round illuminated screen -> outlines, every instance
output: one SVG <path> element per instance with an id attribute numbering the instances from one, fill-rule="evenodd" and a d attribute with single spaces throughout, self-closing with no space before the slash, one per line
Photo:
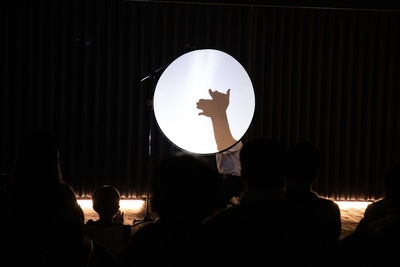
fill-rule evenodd
<path id="1" fill-rule="evenodd" d="M 221 152 L 236 144 L 246 132 L 252 120 L 255 107 L 255 98 L 252 83 L 245 69 L 235 58 L 219 50 L 203 49 L 186 53 L 174 60 L 164 71 L 159 79 L 155 89 L 153 102 L 155 118 L 162 132 L 173 144 L 186 151 L 201 154 L 209 154 Z"/>

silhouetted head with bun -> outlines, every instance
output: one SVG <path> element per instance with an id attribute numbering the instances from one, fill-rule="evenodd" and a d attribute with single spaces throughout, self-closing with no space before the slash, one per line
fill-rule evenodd
<path id="1" fill-rule="evenodd" d="M 214 212 L 218 205 L 219 183 L 217 173 L 212 170 L 205 162 L 198 158 L 188 155 L 178 155 L 165 160 L 159 164 L 152 179 L 152 195 L 151 204 L 152 210 L 159 214 L 160 220 L 176 222 L 177 221 L 185 221 L 189 223 L 199 223 Z"/>
<path id="2" fill-rule="evenodd" d="M 262 137 L 257 137 L 244 143 L 243 147 L 240 152 L 241 172 L 243 178 L 247 184 L 247 192 L 245 198 L 251 197 L 252 194 L 257 198 L 267 198 L 278 199 L 282 198 L 284 186 L 283 169 L 284 147 L 277 141 Z"/>

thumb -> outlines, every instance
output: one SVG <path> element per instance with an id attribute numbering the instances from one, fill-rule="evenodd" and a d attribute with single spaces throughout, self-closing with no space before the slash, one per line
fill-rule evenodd
<path id="1" fill-rule="evenodd" d="M 226 94 L 229 98 L 230 94 L 230 90 L 232 89 L 228 89 Z"/>

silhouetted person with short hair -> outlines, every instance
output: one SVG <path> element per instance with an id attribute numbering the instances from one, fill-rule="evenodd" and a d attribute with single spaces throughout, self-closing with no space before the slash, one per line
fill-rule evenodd
<path id="1" fill-rule="evenodd" d="M 99 220 L 90 223 L 102 225 L 119 224 L 123 223 L 123 213 L 120 212 L 120 195 L 119 191 L 116 187 L 109 185 L 104 185 L 97 188 L 92 195 L 93 209 L 97 212 L 99 216 Z"/>
<path id="2" fill-rule="evenodd" d="M 262 137 L 258 137 L 244 143 L 240 152 L 241 174 L 246 184 L 246 188 L 244 192 L 239 205 L 227 209 L 208 220 L 204 225 L 205 232 L 204 237 L 205 247 L 209 247 L 209 252 L 220 261 L 229 262 L 228 265 L 237 263 L 241 260 L 246 260 L 248 264 L 271 263 L 282 259 L 286 237 L 286 225 L 284 198 L 283 162 L 284 152 L 282 145 L 275 141 Z"/>
<path id="3" fill-rule="evenodd" d="M 203 221 L 219 209 L 221 204 L 219 196 L 220 192 L 220 186 L 218 174 L 213 170 L 202 160 L 190 155 L 179 155 L 163 160 L 157 167 L 151 181 L 151 212 L 158 216 L 155 222 L 147 225 L 142 228 L 135 233 L 132 238 L 132 242 L 128 252 L 119 258 L 123 266 L 124 265 L 135 262 L 150 263 L 154 260 L 160 260 L 166 265 L 187 263 L 188 255 L 198 255 L 199 251 L 198 235 Z M 150 255 L 150 259 L 146 258 Z"/>
<path id="4" fill-rule="evenodd" d="M 384 184 L 385 194 L 383 198 L 369 205 L 366 210 L 364 217 L 360 222 L 355 231 L 351 234 L 345 237 L 340 243 L 340 247 L 343 259 L 346 259 L 351 264 L 355 263 L 360 264 L 373 264 L 377 266 L 389 266 L 398 261 L 398 254 L 400 238 L 400 165 L 394 165 L 386 174 L 384 178 Z"/>
<path id="5" fill-rule="evenodd" d="M 92 196 L 93 209 L 99 214 L 99 219 L 95 221 L 89 219 L 84 228 L 86 235 L 91 239 L 104 247 L 115 257 L 116 257 L 126 249 L 128 245 L 130 236 L 131 228 L 129 225 L 124 225 L 124 221 L 123 214 L 120 210 L 120 194 L 118 189 L 111 185 L 104 185 L 95 189 L 95 190 Z"/>
<path id="6" fill-rule="evenodd" d="M 320 197 L 317 193 L 313 191 L 313 186 L 317 182 L 320 159 L 320 153 L 312 144 L 297 144 L 293 145 L 288 149 L 286 158 L 287 162 L 286 171 L 286 184 L 285 195 L 289 209 L 291 227 L 290 228 L 290 240 L 288 246 L 291 246 L 294 251 L 303 255 L 306 261 L 310 256 L 317 254 L 334 256 L 338 245 L 341 229 L 341 221 L 340 210 L 337 204 L 331 200 Z"/>

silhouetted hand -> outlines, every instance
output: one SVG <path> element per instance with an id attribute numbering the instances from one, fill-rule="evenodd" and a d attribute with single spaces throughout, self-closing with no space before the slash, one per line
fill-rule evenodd
<path id="1" fill-rule="evenodd" d="M 197 108 L 202 110 L 203 111 L 199 113 L 199 115 L 203 115 L 211 118 L 220 116 L 225 114 L 227 108 L 229 104 L 230 90 L 229 88 L 226 94 L 218 92 L 219 91 L 213 91 L 209 88 L 209 93 L 212 98 L 213 99 L 200 99 L 197 103 Z"/>
<path id="2" fill-rule="evenodd" d="M 216 144 L 219 151 L 223 150 L 234 144 L 236 141 L 231 134 L 228 120 L 226 110 L 229 104 L 230 89 L 227 90 L 226 94 L 216 91 L 212 91 L 210 88 L 208 91 L 212 99 L 200 99 L 197 103 L 197 108 L 203 110 L 198 115 L 202 115 L 210 117 L 212 123 L 214 134 Z"/>
<path id="3" fill-rule="evenodd" d="M 113 221 L 114 223 L 118 223 L 123 224 L 124 222 L 124 213 L 119 210 L 117 214 L 114 216 Z"/>

